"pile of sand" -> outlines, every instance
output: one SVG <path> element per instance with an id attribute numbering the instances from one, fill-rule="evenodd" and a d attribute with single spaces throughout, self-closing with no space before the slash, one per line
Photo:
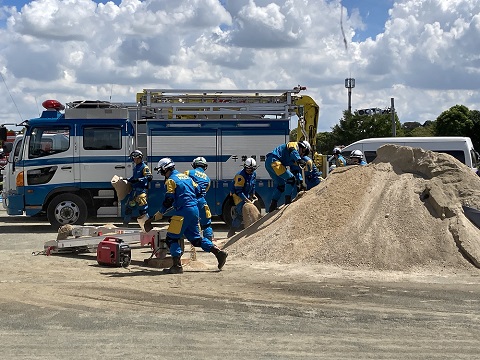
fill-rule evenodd
<path id="1" fill-rule="evenodd" d="M 480 209 L 480 178 L 470 169 L 449 155 L 394 145 L 385 145 L 378 150 L 376 160 L 367 166 L 352 166 L 336 169 L 326 180 L 263 224 L 254 234 L 247 234 L 228 247 L 230 254 L 255 261 L 270 261 L 284 263 L 315 263 L 351 268 L 395 270 L 411 270 L 428 267 L 469 268 L 480 267 L 480 231 L 463 215 L 462 204 Z"/>

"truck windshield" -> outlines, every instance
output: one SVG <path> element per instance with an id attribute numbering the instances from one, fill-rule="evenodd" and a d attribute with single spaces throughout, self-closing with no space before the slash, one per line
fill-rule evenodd
<path id="1" fill-rule="evenodd" d="M 47 128 L 37 127 L 32 129 L 28 149 L 29 153 L 28 158 L 35 158 L 47 156 L 63 152 L 68 150 L 70 146 L 69 127 L 49 127 Z"/>

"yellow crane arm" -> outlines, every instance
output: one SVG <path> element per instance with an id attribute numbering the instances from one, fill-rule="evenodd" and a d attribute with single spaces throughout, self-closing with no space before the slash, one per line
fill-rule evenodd
<path id="1" fill-rule="evenodd" d="M 315 151 L 315 143 L 318 125 L 319 109 L 318 105 L 310 96 L 302 95 L 295 100 L 295 103 L 298 107 L 296 111 L 299 118 L 297 129 L 297 141 L 306 140 L 312 145 L 312 150 Z"/>
<path id="2" fill-rule="evenodd" d="M 316 152 L 316 137 L 318 128 L 319 108 L 318 104 L 309 96 L 302 95 L 295 100 L 295 105 L 298 105 L 296 112 L 299 119 L 297 129 L 297 141 L 306 140 L 312 145 L 312 160 L 325 177 L 327 173 L 327 164 L 328 166 L 327 156 Z"/>

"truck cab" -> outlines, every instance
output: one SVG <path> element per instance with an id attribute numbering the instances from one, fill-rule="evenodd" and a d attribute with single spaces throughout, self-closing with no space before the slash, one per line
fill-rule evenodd
<path id="1" fill-rule="evenodd" d="M 70 223 L 83 223 L 89 215 L 105 214 L 112 216 L 118 216 L 118 201 L 110 183 L 113 173 L 124 176 L 131 172 L 131 164 L 128 157 L 133 145 L 133 129 L 128 120 L 128 111 L 124 109 L 110 109 L 90 106 L 86 107 L 79 106 L 63 112 L 49 103 L 45 102 L 47 107 L 40 117 L 26 121 L 24 135 L 17 136 L 7 165 L 3 171 L 5 179 L 3 193 L 4 205 L 9 215 L 20 215 L 24 213 L 29 216 L 46 214 L 50 223 L 56 227 Z"/>

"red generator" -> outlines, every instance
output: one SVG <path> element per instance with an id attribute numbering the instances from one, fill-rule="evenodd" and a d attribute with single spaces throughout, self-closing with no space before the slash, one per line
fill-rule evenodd
<path id="1" fill-rule="evenodd" d="M 106 237 L 98 244 L 97 251 L 97 261 L 99 265 L 102 265 L 118 267 L 120 266 L 125 267 L 129 267 L 131 260 L 131 250 L 129 245 L 125 243 L 122 239 L 115 237 Z"/>

